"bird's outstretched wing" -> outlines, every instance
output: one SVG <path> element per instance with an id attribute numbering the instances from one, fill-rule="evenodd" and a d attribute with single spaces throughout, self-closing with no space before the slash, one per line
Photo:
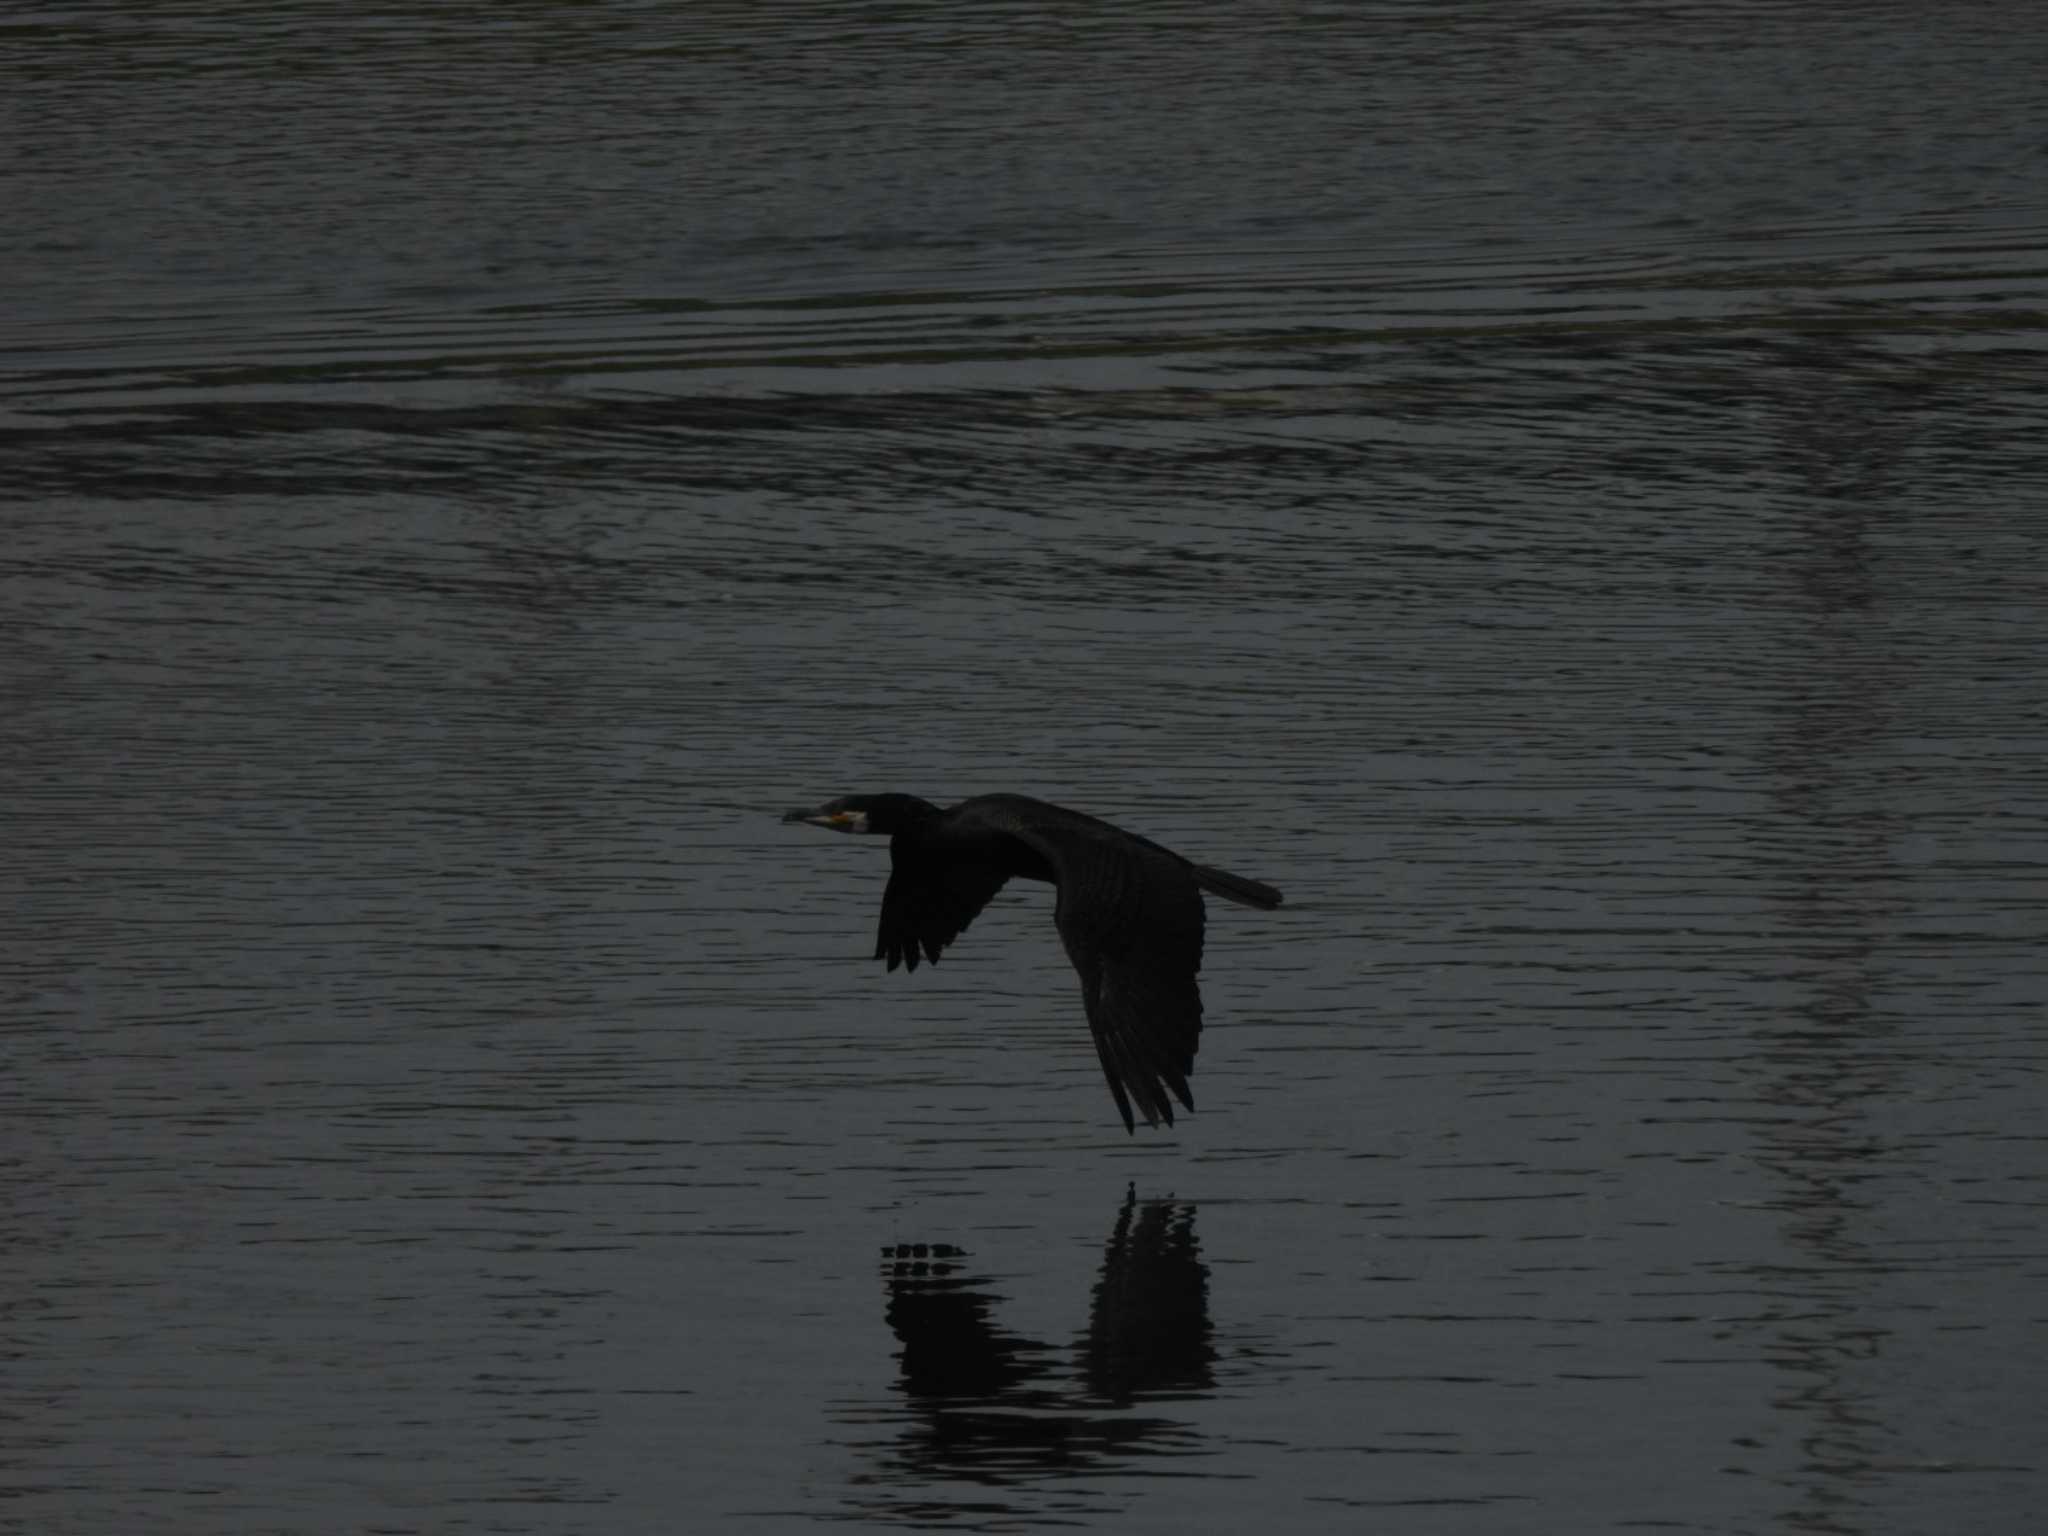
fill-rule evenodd
<path id="1" fill-rule="evenodd" d="M 1174 1123 L 1173 1097 L 1191 1111 L 1193 1104 L 1187 1081 L 1197 1051 L 1203 1011 L 1197 982 L 1204 940 L 1204 906 L 1190 865 L 1170 850 L 1085 815 L 1021 797 L 989 796 L 965 803 L 954 811 L 1032 847 L 1051 866 L 1058 888 L 1056 925 L 1080 979 L 1087 1015 L 1106 1079 L 1129 1131 L 1135 1128 L 1133 1105 L 1149 1124 Z"/>
<path id="2" fill-rule="evenodd" d="M 922 959 L 937 962 L 942 951 L 962 933 L 1005 883 L 1008 871 L 992 864 L 931 858 L 905 846 L 900 839 L 892 841 L 892 872 L 883 899 L 875 957 L 886 961 L 891 972 L 901 963 L 914 973 Z"/>

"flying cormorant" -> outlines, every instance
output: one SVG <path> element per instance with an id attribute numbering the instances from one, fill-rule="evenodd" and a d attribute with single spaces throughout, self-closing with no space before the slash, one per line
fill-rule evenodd
<path id="1" fill-rule="evenodd" d="M 1193 1110 L 1187 1079 L 1196 1053 L 1202 1013 L 1197 980 L 1204 935 L 1203 890 L 1243 905 L 1269 910 L 1281 905 L 1282 893 L 1269 885 L 1189 861 L 1156 843 L 1081 813 L 1020 795 L 975 796 L 945 810 L 910 794 L 837 798 L 815 809 L 791 811 L 782 819 L 837 831 L 889 835 L 893 870 L 884 895 L 875 957 L 914 971 L 922 959 L 934 962 L 1013 875 L 1056 885 L 1055 923 L 1082 984 L 1086 1011 L 1102 1067 L 1128 1131 L 1134 1132 L 1133 1102 L 1149 1124 L 1174 1123 L 1171 1095 Z"/>

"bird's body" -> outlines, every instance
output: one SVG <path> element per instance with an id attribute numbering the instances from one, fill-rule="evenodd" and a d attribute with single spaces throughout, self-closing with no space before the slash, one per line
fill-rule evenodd
<path id="1" fill-rule="evenodd" d="M 1204 935 L 1203 890 L 1262 910 L 1280 906 L 1282 894 L 1271 886 L 1192 862 L 1155 843 L 1087 815 L 1024 796 L 999 794 L 974 797 L 945 810 L 907 794 L 848 797 L 783 818 L 831 829 L 890 835 L 893 871 L 884 896 L 875 954 L 892 969 L 936 960 L 1011 877 L 1050 882 L 1058 888 L 1055 923 L 1082 984 L 1085 1007 L 1106 1078 L 1128 1129 L 1134 1129 L 1133 1103 L 1149 1124 L 1173 1123 L 1172 1097 L 1193 1109 L 1187 1082 L 1197 1048 L 1202 1010 L 1197 981 Z"/>

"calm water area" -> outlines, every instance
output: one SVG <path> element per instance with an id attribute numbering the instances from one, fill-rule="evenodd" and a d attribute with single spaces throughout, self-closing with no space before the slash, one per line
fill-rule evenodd
<path id="1" fill-rule="evenodd" d="M 2034 3 L 1622 3 L 364 4 L 14 6 L 0 29 L 0 1525 L 21 1533 L 641 1533 L 850 1529 L 2019 1536 L 2048 1503 L 2048 27 Z M 1127 1136 L 1102 1081 L 1045 886 L 1013 884 L 937 967 L 890 974 L 870 959 L 887 850 L 777 821 L 788 806 L 883 791 L 1039 794 L 1285 890 L 1274 913 L 1210 903 L 1195 1114 Z"/>

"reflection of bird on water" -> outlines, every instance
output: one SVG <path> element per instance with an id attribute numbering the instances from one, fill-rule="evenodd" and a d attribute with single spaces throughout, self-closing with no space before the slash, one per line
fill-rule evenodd
<path id="1" fill-rule="evenodd" d="M 1089 1387 L 1096 1397 L 1123 1405 L 1144 1397 L 1199 1394 L 1212 1388 L 1213 1349 L 1208 1300 L 1208 1274 L 1194 1233 L 1194 1206 L 1155 1201 L 1140 1205 L 1132 1188 L 1106 1247 L 1091 1306 L 1088 1330 L 1078 1346 Z"/>
<path id="2" fill-rule="evenodd" d="M 960 1273 L 964 1251 L 947 1244 L 902 1243 L 883 1249 L 891 1292 L 885 1319 L 904 1347 L 899 1361 L 906 1391 L 926 1399 L 993 1399 L 1015 1393 L 1044 1369 L 1041 1359 L 1050 1348 L 997 1327 L 990 1316 L 997 1298 Z"/>
<path id="3" fill-rule="evenodd" d="M 1127 1191 L 1104 1251 L 1085 1326 L 1069 1353 L 1001 1326 L 1004 1298 L 962 1249 L 943 1243 L 896 1243 L 882 1249 L 887 1324 L 901 1345 L 897 1387 L 907 1411 L 896 1443 L 882 1451 L 874 1482 L 914 1488 L 922 1516 L 941 1508 L 934 1485 L 961 1478 L 985 1489 L 1049 1478 L 1089 1477 L 1116 1468 L 1138 1469 L 1142 1457 L 1189 1454 L 1199 1442 L 1192 1425 L 1152 1412 L 1132 1411 L 1150 1403 L 1199 1398 L 1213 1391 L 1215 1357 L 1207 1284 L 1192 1204 L 1140 1200 Z M 871 1421 L 871 1411 L 856 1411 L 853 1421 Z"/>
<path id="4" fill-rule="evenodd" d="M 1203 891 L 1267 911 L 1281 905 L 1282 894 L 1271 886 L 1190 861 L 1155 843 L 1080 813 L 1019 795 L 981 795 L 944 810 L 912 795 L 846 796 L 783 818 L 839 831 L 890 835 L 893 871 L 883 899 L 876 956 L 914 971 L 922 959 L 934 962 L 1012 876 L 1053 883 L 1058 889 L 1055 923 L 1082 983 L 1086 1011 L 1105 1075 L 1128 1130 L 1135 1130 L 1132 1100 L 1149 1124 L 1174 1123 L 1171 1095 L 1192 1110 L 1188 1084 L 1202 1023 L 1198 983 L 1204 928 Z"/>

